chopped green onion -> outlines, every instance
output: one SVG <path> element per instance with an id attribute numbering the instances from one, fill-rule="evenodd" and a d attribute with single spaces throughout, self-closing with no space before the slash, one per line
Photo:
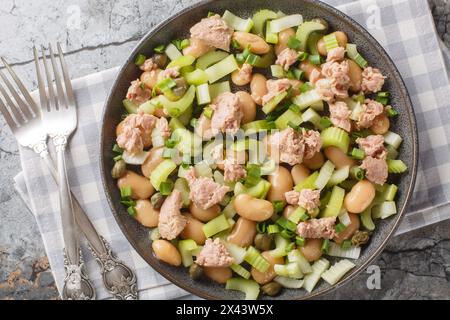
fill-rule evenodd
<path id="1" fill-rule="evenodd" d="M 323 116 L 320 121 L 319 123 L 321 128 L 324 129 L 329 127 L 333 124 L 332 123 L 329 117 L 325 116 Z"/>
<path id="2" fill-rule="evenodd" d="M 341 247 L 343 250 L 347 250 L 351 248 L 352 247 L 352 243 L 351 240 L 347 239 L 345 240 L 341 243 Z"/>
<path id="3" fill-rule="evenodd" d="M 112 151 L 116 153 L 121 154 L 125 151 L 116 144 L 114 144 L 112 150 Z"/>
<path id="4" fill-rule="evenodd" d="M 121 197 L 122 199 L 126 199 L 130 197 L 132 194 L 132 190 L 130 186 L 124 186 L 126 187 L 121 187 L 120 190 Z"/>
<path id="5" fill-rule="evenodd" d="M 165 91 L 173 88 L 177 86 L 177 84 L 173 79 L 168 77 L 169 78 L 165 78 L 157 83 L 156 85 L 160 90 L 164 92 Z"/>
<path id="6" fill-rule="evenodd" d="M 162 182 L 166 181 L 169 175 L 175 170 L 177 166 L 174 161 L 170 159 L 166 159 L 160 163 L 152 172 L 150 176 L 150 181 L 155 189 L 159 191 L 160 185 Z"/>
<path id="7" fill-rule="evenodd" d="M 129 198 L 126 198 L 126 200 L 121 200 L 120 202 L 128 207 L 135 207 L 136 205 L 136 201 L 133 200 Z"/>
<path id="8" fill-rule="evenodd" d="M 340 233 L 346 229 L 346 226 L 344 224 L 340 223 L 336 225 L 335 228 L 336 233 Z"/>
<path id="9" fill-rule="evenodd" d="M 268 234 L 272 234 L 279 233 L 280 231 L 280 230 L 279 226 L 275 224 L 272 224 L 267 226 L 267 232 Z"/>
<path id="10" fill-rule="evenodd" d="M 304 77 L 305 73 L 304 71 L 297 68 L 295 68 L 294 67 L 293 72 L 295 79 L 300 80 L 302 80 Z"/>
<path id="11" fill-rule="evenodd" d="M 350 175 L 355 179 L 359 181 L 363 180 L 365 176 L 364 170 L 358 166 L 354 166 L 350 168 Z"/>
<path id="12" fill-rule="evenodd" d="M 315 88 L 308 82 L 306 82 L 300 86 L 300 92 L 303 93 L 304 93 L 313 89 Z"/>
<path id="13" fill-rule="evenodd" d="M 178 142 L 178 141 L 173 139 L 169 139 L 165 141 L 165 147 L 170 148 L 176 147 L 175 146 Z"/>
<path id="14" fill-rule="evenodd" d="M 265 272 L 269 269 L 270 265 L 270 264 L 264 257 L 260 255 L 259 251 L 252 246 L 249 246 L 246 253 L 244 260 L 256 269 L 261 272 Z"/>
<path id="15" fill-rule="evenodd" d="M 154 48 L 154 51 L 157 53 L 163 53 L 165 49 L 165 45 L 161 44 Z"/>
<path id="16" fill-rule="evenodd" d="M 306 52 L 301 52 L 298 57 L 297 60 L 300 61 L 305 61 L 307 58 L 308 60 L 309 54 Z"/>
<path id="17" fill-rule="evenodd" d="M 206 117 L 209 119 L 211 119 L 214 111 L 213 110 L 211 107 L 205 107 L 203 113 L 205 116 Z"/>
<path id="18" fill-rule="evenodd" d="M 326 35 L 323 38 L 325 45 L 326 51 L 328 52 L 335 48 L 339 47 L 339 45 L 335 34 L 333 33 Z"/>
<path id="19" fill-rule="evenodd" d="M 189 40 L 185 39 L 185 40 L 180 39 L 176 39 L 170 42 L 174 45 L 175 45 L 175 46 L 178 50 L 182 50 L 183 49 L 189 45 Z M 183 41 L 187 40 L 187 45 L 186 44 L 186 42 L 184 43 L 186 46 L 184 48 L 183 45 Z"/>
<path id="20" fill-rule="evenodd" d="M 241 47 L 241 45 L 234 39 L 232 39 L 231 44 L 234 49 L 240 49 Z"/>
<path id="21" fill-rule="evenodd" d="M 287 46 L 291 49 L 297 50 L 299 49 L 301 44 L 299 40 L 294 36 L 293 36 L 288 39 Z"/>
<path id="22" fill-rule="evenodd" d="M 256 227 L 258 233 L 265 233 L 267 230 L 267 224 L 265 222 L 261 222 L 257 224 Z"/>
<path id="23" fill-rule="evenodd" d="M 136 56 L 135 63 L 138 67 L 139 66 L 143 65 L 146 59 L 146 56 L 142 54 L 139 54 Z"/>
<path id="24" fill-rule="evenodd" d="M 274 212 L 277 213 L 278 213 L 282 212 L 285 206 L 286 205 L 284 201 L 279 201 L 280 200 L 276 201 L 273 201 L 272 203 L 274 208 Z"/>
<path id="25" fill-rule="evenodd" d="M 135 207 L 131 207 L 131 206 L 127 208 L 127 211 L 131 216 L 136 217 L 137 213 Z"/>
<path id="26" fill-rule="evenodd" d="M 259 183 L 261 176 L 261 171 L 260 166 L 253 164 L 249 164 L 247 167 L 247 175 L 246 180 L 245 182 L 247 187 L 252 186 L 253 186 Z"/>
<path id="27" fill-rule="evenodd" d="M 286 229 L 290 231 L 295 231 L 296 229 L 296 224 L 291 221 L 290 221 L 283 217 L 281 217 L 275 222 L 284 229 Z"/>
<path id="28" fill-rule="evenodd" d="M 300 236 L 296 236 L 295 241 L 295 242 L 298 247 L 302 247 L 304 246 L 306 241 L 305 238 L 304 238 Z"/>
<path id="29" fill-rule="evenodd" d="M 243 54 L 241 53 L 236 54 L 236 58 L 235 56 L 237 62 L 243 64 L 245 62 L 245 58 Z"/>
<path id="30" fill-rule="evenodd" d="M 208 16 L 208 18 L 213 16 L 217 14 L 216 13 L 211 11 L 208 11 L 207 18 Z"/>
<path id="31" fill-rule="evenodd" d="M 115 161 L 116 162 L 122 159 L 122 155 L 120 154 L 116 156 L 112 159 Z"/>
<path id="32" fill-rule="evenodd" d="M 321 251 L 325 253 L 327 253 L 329 251 L 330 241 L 329 239 L 324 239 L 321 247 Z"/>
<path id="33" fill-rule="evenodd" d="M 319 55 L 309 55 L 308 57 L 308 61 L 315 65 L 320 65 L 322 62 L 321 56 Z"/>
<path id="34" fill-rule="evenodd" d="M 353 148 L 350 154 L 350 156 L 354 158 L 355 159 L 359 160 L 363 160 L 365 156 L 365 152 L 362 150 L 358 148 Z"/>
<path id="35" fill-rule="evenodd" d="M 397 110 L 396 110 L 391 107 L 392 108 L 386 108 L 386 115 L 389 117 L 394 117 L 398 115 L 399 114 Z"/>
<path id="36" fill-rule="evenodd" d="M 282 231 L 281 229 L 280 236 L 281 236 L 286 239 L 289 240 L 296 234 L 294 232 L 287 229 L 283 229 Z"/>
<path id="37" fill-rule="evenodd" d="M 249 279 L 251 275 L 250 272 L 240 265 L 238 264 L 232 264 L 230 267 L 234 272 L 240 276 L 245 279 Z"/>
<path id="38" fill-rule="evenodd" d="M 297 207 L 294 212 L 293 212 L 289 215 L 288 220 L 293 222 L 293 223 L 297 224 L 301 221 L 306 221 L 309 219 L 309 215 L 306 212 L 302 207 Z"/>
<path id="39" fill-rule="evenodd" d="M 246 57 L 245 62 L 246 63 L 247 63 L 253 66 L 257 64 L 260 58 L 260 56 L 254 54 L 250 54 Z"/>
<path id="40" fill-rule="evenodd" d="M 282 91 L 284 92 L 279 93 L 274 97 L 263 105 L 262 111 L 266 114 L 267 114 L 273 111 L 286 97 L 288 93 L 286 91 Z"/>
<path id="41" fill-rule="evenodd" d="M 377 96 L 375 100 L 385 106 L 389 103 L 389 99 L 385 97 L 383 97 Z"/>
<path id="42" fill-rule="evenodd" d="M 377 96 L 378 94 L 378 96 L 387 98 L 390 97 L 390 93 L 385 91 L 386 92 L 378 92 Z"/>
<path id="43" fill-rule="evenodd" d="M 194 128 L 196 127 L 198 123 L 198 119 L 194 118 L 193 117 L 190 121 L 190 125 Z"/>
<path id="44" fill-rule="evenodd" d="M 227 229 L 230 227 L 228 220 L 224 214 L 222 214 L 211 220 L 203 226 L 203 231 L 205 235 L 206 238 L 213 236 L 218 233 Z"/>
<path id="45" fill-rule="evenodd" d="M 286 251 L 290 252 L 290 251 L 294 249 L 295 245 L 295 244 L 296 243 L 292 242 L 288 244 L 286 248 Z"/>

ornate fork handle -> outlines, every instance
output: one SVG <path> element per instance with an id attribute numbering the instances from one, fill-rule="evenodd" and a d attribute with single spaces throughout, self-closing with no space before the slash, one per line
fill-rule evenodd
<path id="1" fill-rule="evenodd" d="M 109 245 L 104 238 L 100 236 L 83 210 L 74 195 L 72 193 L 75 220 L 78 226 L 88 241 L 89 248 L 99 264 L 101 268 L 102 278 L 105 288 L 117 299 L 121 299 L 134 300 L 138 299 L 137 288 L 137 282 L 136 277 L 132 270 L 121 261 L 114 256 Z M 53 162 L 47 150 L 47 146 L 44 139 L 40 143 L 29 147 L 41 156 L 55 181 L 58 182 L 57 175 Z M 87 276 L 81 267 L 81 275 Z"/>

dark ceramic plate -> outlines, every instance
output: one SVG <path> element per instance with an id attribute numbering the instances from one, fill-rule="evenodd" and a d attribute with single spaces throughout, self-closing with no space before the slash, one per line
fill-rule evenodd
<path id="1" fill-rule="evenodd" d="M 402 136 L 404 140 L 400 149 L 400 158 L 408 165 L 409 171 L 396 181 L 399 187 L 397 198 L 398 215 L 378 223 L 370 242 L 364 249 L 353 270 L 346 275 L 337 285 L 331 286 L 322 281 L 310 295 L 304 290 L 283 290 L 278 299 L 304 299 L 318 296 L 341 286 L 362 271 L 381 251 L 398 226 L 402 217 L 409 198 L 412 192 L 416 175 L 417 159 L 417 132 L 413 110 L 404 82 L 394 64 L 382 47 L 365 29 L 343 13 L 325 4 L 314 0 L 257 0 L 251 1 L 241 0 L 204 1 L 185 9 L 166 20 L 148 33 L 131 53 L 130 57 L 122 67 L 108 97 L 104 113 L 101 137 L 100 159 L 101 173 L 106 194 L 113 213 L 124 234 L 135 249 L 152 267 L 169 280 L 180 287 L 201 297 L 211 299 L 242 299 L 242 294 L 235 291 L 224 290 L 224 287 L 207 280 L 192 282 L 185 268 L 176 268 L 160 262 L 153 256 L 147 230 L 128 215 L 120 201 L 120 195 L 115 181 L 110 174 L 113 164 L 112 146 L 115 142 L 115 129 L 123 114 L 122 101 L 126 94 L 130 82 L 138 77 L 140 72 L 134 63 L 135 56 L 140 53 L 150 56 L 154 46 L 186 35 L 191 26 L 207 15 L 209 11 L 222 13 L 227 9 L 242 17 L 252 16 L 255 11 L 262 8 L 282 11 L 288 14 L 301 13 L 306 20 L 320 16 L 328 21 L 332 30 L 344 30 L 352 42 L 358 44 L 358 49 L 370 64 L 380 69 L 388 78 L 385 87 L 392 95 L 392 105 L 401 112 L 392 125 L 392 130 Z"/>

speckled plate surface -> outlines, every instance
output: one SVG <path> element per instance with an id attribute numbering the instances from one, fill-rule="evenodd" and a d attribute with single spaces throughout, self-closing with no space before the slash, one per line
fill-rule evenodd
<path id="1" fill-rule="evenodd" d="M 356 262 L 356 267 L 343 278 L 337 285 L 331 286 L 322 281 L 310 295 L 304 290 L 283 290 L 281 295 L 272 299 L 305 299 L 319 296 L 339 287 L 356 276 L 380 253 L 398 226 L 409 198 L 413 190 L 416 174 L 418 145 L 416 125 L 412 106 L 407 90 L 399 73 L 394 64 L 382 47 L 367 31 L 345 14 L 321 2 L 310 0 L 280 0 L 276 1 L 264 0 L 213 0 L 201 2 L 185 9 L 158 25 L 143 38 L 130 55 L 130 57 L 122 67 L 106 101 L 101 136 L 100 170 L 108 201 L 115 217 L 124 234 L 138 253 L 159 273 L 178 286 L 201 297 L 209 299 L 242 299 L 242 294 L 235 291 L 225 290 L 223 286 L 214 283 L 208 280 L 196 281 L 191 280 L 186 269 L 173 267 L 159 261 L 153 256 L 147 228 L 143 227 L 127 214 L 126 210 L 120 202 L 120 194 L 115 181 L 110 174 L 114 162 L 111 149 L 115 141 L 115 129 L 123 114 L 122 102 L 131 81 L 139 77 L 140 72 L 134 63 L 135 56 L 140 52 L 150 57 L 154 46 L 186 35 L 191 26 L 207 15 L 209 11 L 222 13 L 227 9 L 242 17 L 248 17 L 260 9 L 280 10 L 288 14 L 299 13 L 303 15 L 305 20 L 317 17 L 325 18 L 330 25 L 331 30 L 341 30 L 347 33 L 351 42 L 357 44 L 359 52 L 368 60 L 370 65 L 377 66 L 388 79 L 384 88 L 391 93 L 391 104 L 401 112 L 390 128 L 404 138 L 399 156 L 408 166 L 409 170 L 397 180 L 391 180 L 399 185 L 397 200 L 398 215 L 376 223 L 377 227 L 371 238 L 370 243 L 364 247 L 360 258 Z"/>

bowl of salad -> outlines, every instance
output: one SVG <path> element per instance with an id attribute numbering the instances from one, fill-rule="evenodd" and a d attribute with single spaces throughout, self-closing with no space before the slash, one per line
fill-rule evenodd
<path id="1" fill-rule="evenodd" d="M 211 299 L 305 299 L 324 294 L 355 277 L 379 254 L 399 224 L 414 185 L 417 163 L 417 133 L 412 106 L 405 86 L 394 64 L 381 46 L 361 26 L 336 9 L 317 1 L 223 1 L 203 1 L 176 14 L 150 31 L 136 47 L 120 71 L 108 98 L 103 118 L 100 161 L 103 182 L 111 209 L 124 234 L 139 254 L 158 272 L 175 284 L 201 297 Z"/>

